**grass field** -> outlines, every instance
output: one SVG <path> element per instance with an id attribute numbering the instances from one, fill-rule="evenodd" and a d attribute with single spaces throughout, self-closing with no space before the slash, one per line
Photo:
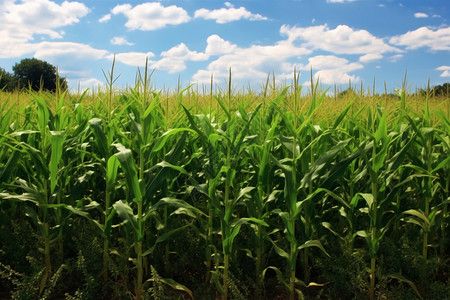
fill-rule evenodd
<path id="1" fill-rule="evenodd" d="M 82 94 L 29 92 L 0 95 L 0 298 L 29 299 L 334 299 L 445 299 L 449 294 L 449 258 L 450 104 L 449 98 L 422 97 L 402 89 L 395 95 L 379 95 L 363 88 L 332 96 L 316 86 L 301 88 L 295 75 L 291 85 L 284 87 L 268 81 L 258 90 L 236 89 L 230 81 L 226 88 L 192 86 L 185 89 L 159 90 L 150 85 L 150 75 L 144 72 L 135 87 L 120 91 L 114 88 L 114 77 L 111 73 L 105 89 Z"/>

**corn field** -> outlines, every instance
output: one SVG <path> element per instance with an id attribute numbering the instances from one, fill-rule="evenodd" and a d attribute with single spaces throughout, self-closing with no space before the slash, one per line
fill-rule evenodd
<path id="1" fill-rule="evenodd" d="M 400 299 L 445 299 L 449 294 L 449 247 L 450 121 L 449 114 L 450 100 L 410 95 L 402 88 L 396 97 L 356 91 L 343 97 L 330 96 L 312 81 L 308 91 L 299 84 L 297 74 L 290 86 L 282 87 L 268 80 L 259 91 L 236 91 L 230 78 L 226 89 L 189 87 L 172 91 L 157 90 L 150 85 L 151 73 L 140 74 L 135 87 L 120 91 L 114 88 L 113 68 L 107 76 L 107 90 L 82 94 L 29 92 L 18 95 L 2 93 L 0 101 L 0 298 L 11 299 Z"/>

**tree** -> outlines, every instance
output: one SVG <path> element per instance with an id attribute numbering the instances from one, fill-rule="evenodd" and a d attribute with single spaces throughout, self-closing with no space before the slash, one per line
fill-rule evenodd
<path id="1" fill-rule="evenodd" d="M 17 86 L 17 79 L 14 75 L 10 73 L 5 71 L 4 69 L 0 67 L 0 92 L 1 90 L 8 91 L 13 91 Z"/>
<path id="2" fill-rule="evenodd" d="M 14 74 L 20 81 L 21 87 L 26 88 L 30 87 L 33 90 L 41 90 L 56 91 L 57 83 L 56 85 L 57 72 L 57 68 L 49 63 L 35 58 L 28 58 L 26 59 L 22 59 L 20 63 L 16 63 L 13 67 Z M 58 76 L 59 80 L 59 86 L 63 89 L 67 89 L 67 83 L 65 78 L 59 78 Z"/>
<path id="3" fill-rule="evenodd" d="M 438 96 L 449 97 L 450 87 L 450 83 L 443 83 L 445 84 L 435 86 L 432 91 L 432 94 L 436 96 Z"/>
<path id="4" fill-rule="evenodd" d="M 429 95 L 430 96 L 445 97 L 449 97 L 450 95 L 450 83 L 443 83 L 445 84 L 435 86 L 430 90 Z M 419 89 L 419 95 L 425 97 L 427 94 L 427 90 L 425 89 Z"/>

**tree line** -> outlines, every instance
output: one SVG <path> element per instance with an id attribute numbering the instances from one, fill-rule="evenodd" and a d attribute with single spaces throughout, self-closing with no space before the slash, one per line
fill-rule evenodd
<path id="1" fill-rule="evenodd" d="M 56 91 L 59 82 L 59 88 L 64 90 L 68 87 L 66 79 L 58 76 L 57 68 L 48 62 L 34 58 L 25 58 L 13 66 L 13 73 L 6 72 L 3 68 L 0 67 L 0 91 L 11 91 L 25 89 L 30 89 L 36 91 L 40 90 L 51 91 Z"/>

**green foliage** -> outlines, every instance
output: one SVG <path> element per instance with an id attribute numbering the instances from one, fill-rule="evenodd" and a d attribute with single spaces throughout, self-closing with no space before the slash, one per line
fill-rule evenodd
<path id="1" fill-rule="evenodd" d="M 30 88 L 35 91 L 43 90 L 46 91 L 56 91 L 58 87 L 62 90 L 67 90 L 67 83 L 65 78 L 59 78 L 56 67 L 45 61 L 40 60 L 35 58 L 26 58 L 28 59 L 23 59 L 18 63 L 13 66 L 14 75 L 19 83 L 20 88 Z"/>
<path id="2" fill-rule="evenodd" d="M 450 97 L 450 82 L 449 84 L 448 82 L 443 84 L 434 86 L 429 92 L 429 96 L 442 97 L 446 98 Z M 419 89 L 419 94 L 422 96 L 426 96 L 427 94 L 427 90 L 421 89 Z"/>
<path id="3" fill-rule="evenodd" d="M 0 90 L 7 91 L 12 91 L 17 88 L 18 88 L 18 81 L 17 77 L 10 73 L 5 71 L 3 68 L 0 68 Z"/>
<path id="4" fill-rule="evenodd" d="M 132 89 L 120 92 L 115 91 L 113 69 L 108 76 L 108 91 L 75 96 L 65 93 L 27 92 L 30 101 L 16 105 L 14 96 L 0 106 L 0 296 L 22 299 L 50 298 L 59 299 L 193 299 L 361 299 L 366 297 L 396 299 L 414 298 L 437 299 L 448 295 L 449 177 L 450 147 L 448 111 L 425 97 L 411 105 L 406 90 L 388 102 L 385 97 L 367 96 L 358 93 L 331 99 L 316 85 L 308 96 L 302 97 L 297 75 L 293 87 L 269 90 L 267 85 L 263 95 L 236 93 L 229 84 L 228 91 L 201 96 L 190 87 L 170 96 L 150 88 L 150 76 L 147 69 Z"/>

